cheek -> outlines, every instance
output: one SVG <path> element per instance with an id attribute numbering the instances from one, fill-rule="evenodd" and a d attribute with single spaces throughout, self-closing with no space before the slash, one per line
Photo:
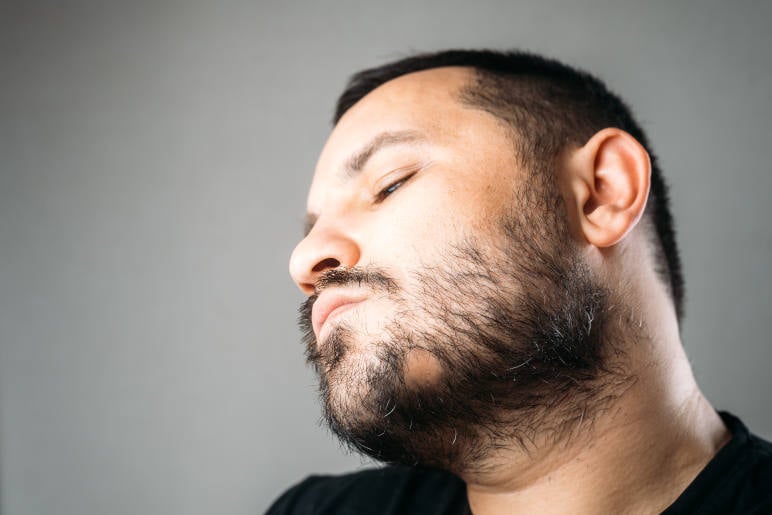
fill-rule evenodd
<path id="1" fill-rule="evenodd" d="M 422 386 L 428 384 L 436 384 L 440 379 L 442 372 L 442 368 L 440 362 L 430 353 L 422 349 L 413 349 L 406 356 L 404 375 L 407 386 L 412 388 Z"/>
<path id="2" fill-rule="evenodd" d="M 423 261 L 433 263 L 438 253 L 443 253 L 451 243 L 457 241 L 477 225 L 475 205 L 469 195 L 463 195 L 449 184 L 443 184 L 436 180 L 423 182 L 412 187 L 407 187 L 385 203 L 378 211 L 371 213 L 367 238 L 368 254 L 373 265 L 389 261 L 398 267 L 415 265 Z"/>

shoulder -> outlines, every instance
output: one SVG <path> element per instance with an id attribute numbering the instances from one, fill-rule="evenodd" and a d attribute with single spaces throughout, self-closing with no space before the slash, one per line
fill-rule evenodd
<path id="1" fill-rule="evenodd" d="M 741 451 L 737 453 L 737 461 L 725 479 L 727 484 L 735 486 L 729 490 L 734 498 L 733 513 L 766 514 L 772 513 L 772 443 L 750 432 L 736 418 L 733 422 L 736 427 L 740 426 L 740 430 L 735 434 L 735 438 L 739 433 L 747 443 Z M 724 413 L 725 420 L 733 416 Z"/>
<path id="2" fill-rule="evenodd" d="M 727 447 L 734 451 L 738 458 L 735 472 L 739 470 L 745 472 L 749 481 L 757 480 L 762 481 L 766 487 L 772 486 L 772 443 L 750 432 L 738 418 L 723 411 L 721 415 L 725 423 L 733 434 L 733 440 Z M 772 490 L 765 488 L 771 494 Z"/>
<path id="3" fill-rule="evenodd" d="M 747 480 L 746 485 L 749 491 L 750 496 L 757 499 L 760 506 L 763 505 L 765 510 L 769 513 L 772 513 L 772 443 L 753 434 L 749 434 L 749 450 L 746 457 L 747 463 Z"/>
<path id="4" fill-rule="evenodd" d="M 726 426 L 732 434 L 732 438 L 715 456 L 679 498 L 665 513 L 669 515 L 684 513 L 717 514 L 772 514 L 772 444 L 750 432 L 738 418 L 726 412 L 720 412 L 721 416 Z"/>
<path id="5" fill-rule="evenodd" d="M 268 511 L 268 515 L 303 514 L 350 514 L 465 513 L 467 504 L 464 483 L 448 472 L 418 467 L 384 467 L 386 468 L 369 469 L 343 475 L 315 475 L 307 478 L 284 493 Z"/>

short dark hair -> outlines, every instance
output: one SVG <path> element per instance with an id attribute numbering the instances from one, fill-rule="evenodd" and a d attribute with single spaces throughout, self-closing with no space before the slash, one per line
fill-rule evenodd
<path id="1" fill-rule="evenodd" d="M 442 52 L 419 54 L 361 71 L 352 76 L 338 100 L 334 116 L 334 125 L 355 104 L 370 92 L 388 81 L 413 72 L 449 66 L 471 67 L 475 70 L 474 80 L 461 92 L 462 102 L 489 112 L 508 124 L 516 136 L 516 151 L 521 162 L 532 169 L 540 169 L 553 161 L 568 144 L 583 145 L 596 132 L 607 127 L 615 127 L 626 131 L 639 141 L 649 154 L 652 167 L 650 192 L 644 217 L 653 223 L 656 238 L 652 238 L 657 272 L 669 290 L 679 321 L 683 318 L 684 284 L 669 202 L 668 189 L 644 131 L 634 119 L 629 107 L 600 80 L 586 72 L 545 57 L 522 51 L 463 50 L 447 50 Z"/>

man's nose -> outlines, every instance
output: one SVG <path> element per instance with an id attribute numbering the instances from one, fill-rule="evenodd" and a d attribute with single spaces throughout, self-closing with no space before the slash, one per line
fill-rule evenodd
<path id="1" fill-rule="evenodd" d="M 313 294 L 315 290 L 315 285 L 321 275 L 326 271 L 340 267 L 353 267 L 360 261 L 360 248 L 351 237 L 336 229 L 317 226 L 298 244 L 292 253 L 289 266 L 291 276 L 300 289 L 307 295 Z"/>

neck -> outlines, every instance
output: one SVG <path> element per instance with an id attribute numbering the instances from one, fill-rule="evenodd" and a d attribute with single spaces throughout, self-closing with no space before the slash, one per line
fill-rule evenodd
<path id="1" fill-rule="evenodd" d="M 720 419 L 701 395 L 697 392 L 680 408 L 635 409 L 631 406 L 620 406 L 603 422 L 596 420 L 587 435 L 558 450 L 533 454 L 527 458 L 511 456 L 510 467 L 500 466 L 495 474 L 466 478 L 470 506 L 475 514 L 500 513 L 659 513 L 672 503 L 727 440 L 728 436 Z M 505 456 L 497 456 L 495 462 L 506 462 Z"/>
<path id="2" fill-rule="evenodd" d="M 564 513 L 583 514 L 606 513 L 659 513 L 674 501 L 731 436 L 718 415 L 699 391 L 678 336 L 675 320 L 664 320 L 657 332 L 648 341 L 637 341 L 625 358 L 634 381 L 608 408 L 581 421 L 561 443 L 537 441 L 527 453 L 514 446 L 505 449 L 501 447 L 486 459 L 485 473 L 461 474 L 466 483 L 470 507 L 476 515 L 507 513 Z"/>

